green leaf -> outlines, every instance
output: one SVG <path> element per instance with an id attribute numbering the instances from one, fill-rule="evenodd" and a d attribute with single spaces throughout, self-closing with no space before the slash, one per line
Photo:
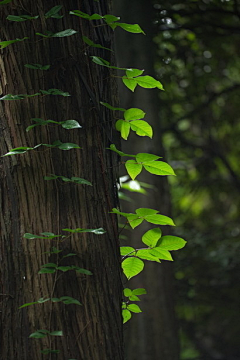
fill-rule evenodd
<path id="1" fill-rule="evenodd" d="M 149 250 L 151 254 L 157 257 L 162 260 L 174 261 L 173 260 L 171 254 L 168 250 L 162 250 L 161 248 L 157 247 L 154 248 Z"/>
<path id="2" fill-rule="evenodd" d="M 116 122 L 116 129 L 121 132 L 121 137 L 126 140 L 127 140 L 128 136 L 129 136 L 130 128 L 130 123 L 129 123 L 121 119 Z"/>
<path id="3" fill-rule="evenodd" d="M 138 313 L 142 312 L 139 306 L 135 304 L 129 304 L 128 306 L 127 304 L 127 309 L 132 312 L 137 313 Z"/>
<path id="4" fill-rule="evenodd" d="M 172 219 L 169 217 L 162 215 L 157 214 L 155 215 L 149 215 L 145 216 L 145 220 L 150 223 L 158 225 L 168 225 L 175 226 L 175 225 Z"/>
<path id="5" fill-rule="evenodd" d="M 143 168 L 144 166 L 145 170 L 153 174 L 158 175 L 175 175 L 175 173 L 171 166 L 168 164 L 164 162 L 160 161 L 157 161 L 153 162 L 144 162 L 143 164 Z"/>
<path id="6" fill-rule="evenodd" d="M 61 126 L 66 129 L 71 129 L 82 128 L 82 126 L 75 120 L 65 120 L 67 121 L 61 122 Z"/>
<path id="7" fill-rule="evenodd" d="M 158 242 L 161 237 L 162 233 L 160 229 L 159 228 L 156 228 L 149 230 L 144 234 L 142 238 L 142 242 L 151 248 L 156 246 Z"/>
<path id="8" fill-rule="evenodd" d="M 122 77 L 122 80 L 125 86 L 133 92 L 134 92 L 135 89 L 137 85 L 137 81 L 135 79 L 131 78 Z"/>
<path id="9" fill-rule="evenodd" d="M 127 297 L 131 296 L 132 294 L 132 290 L 128 288 L 125 288 L 123 292 L 124 292 L 124 296 Z"/>
<path id="10" fill-rule="evenodd" d="M 67 272 L 68 271 L 73 270 L 73 266 L 58 266 L 57 269 L 63 272 Z"/>
<path id="11" fill-rule="evenodd" d="M 135 69 L 127 69 L 126 71 L 126 75 L 129 79 L 130 78 L 142 75 L 144 71 L 145 70 Z"/>
<path id="12" fill-rule="evenodd" d="M 153 134 L 153 132 L 152 128 L 146 121 L 140 120 L 135 120 L 130 123 L 130 125 L 132 130 L 136 132 L 137 135 L 142 136 L 147 136 L 151 138 L 152 138 Z"/>
<path id="13" fill-rule="evenodd" d="M 122 263 L 122 266 L 123 272 L 128 279 L 128 280 L 137 275 L 143 270 L 144 266 L 144 262 L 141 260 L 135 257 L 128 257 L 130 258 L 126 258 Z"/>
<path id="14" fill-rule="evenodd" d="M 82 148 L 77 145 L 78 144 L 71 143 L 63 143 L 59 146 L 58 147 L 59 149 L 64 150 L 76 149 L 80 149 Z"/>
<path id="15" fill-rule="evenodd" d="M 122 310 L 123 324 L 127 322 L 127 321 L 131 319 L 132 316 L 130 311 L 126 309 L 124 309 Z"/>
<path id="16" fill-rule="evenodd" d="M 136 252 L 135 256 L 141 259 L 150 261 L 154 261 L 159 263 L 160 262 L 158 258 L 150 253 L 150 249 L 141 249 Z"/>
<path id="17" fill-rule="evenodd" d="M 140 298 L 138 296 L 134 295 L 133 295 L 129 297 L 129 300 L 132 301 L 140 301 Z"/>
<path id="18" fill-rule="evenodd" d="M 31 17 L 33 16 L 26 15 L 16 16 L 12 15 L 8 15 L 7 18 L 7 20 L 11 21 L 20 22 L 24 21 L 37 19 L 39 16 L 40 15 L 35 16 Z"/>
<path id="19" fill-rule="evenodd" d="M 145 34 L 144 32 L 138 24 L 133 24 L 121 23 L 117 22 L 116 24 L 115 22 L 116 26 L 122 27 L 121 28 L 128 32 L 135 33 L 141 33 Z"/>
<path id="20" fill-rule="evenodd" d="M 47 330 L 38 330 L 35 332 L 30 334 L 29 338 L 37 338 L 37 339 L 46 337 L 50 332 Z"/>
<path id="21" fill-rule="evenodd" d="M 105 15 L 103 17 L 107 24 L 120 20 L 120 17 L 117 17 L 113 15 L 109 14 Z"/>
<path id="22" fill-rule="evenodd" d="M 49 335 L 56 336 L 63 336 L 63 332 L 60 330 L 56 331 L 54 331 L 49 333 Z"/>
<path id="23" fill-rule="evenodd" d="M 56 37 L 59 38 L 71 36 L 77 33 L 78 32 L 73 29 L 66 29 L 66 30 L 53 34 L 52 37 Z"/>
<path id="24" fill-rule="evenodd" d="M 136 156 L 136 158 L 137 162 L 145 164 L 143 163 L 147 162 L 152 162 L 159 159 L 161 157 L 152 154 L 146 153 L 138 153 Z"/>
<path id="25" fill-rule="evenodd" d="M 76 177 L 71 177 L 71 181 L 77 184 L 80 184 L 92 186 L 92 183 L 82 178 Z"/>
<path id="26" fill-rule="evenodd" d="M 43 267 L 45 268 L 41 268 L 38 273 L 39 274 L 49 274 L 47 273 L 51 274 L 49 273 L 55 273 L 56 269 L 51 267 L 52 268 L 47 268 Z"/>
<path id="27" fill-rule="evenodd" d="M 88 232 L 93 233 L 97 235 L 101 235 L 107 232 L 102 228 L 94 229 L 80 229 L 82 228 L 72 229 L 66 228 L 61 230 L 73 233 L 84 233 Z"/>
<path id="28" fill-rule="evenodd" d="M 129 255 L 133 255 L 135 251 L 136 250 L 132 247 L 126 246 L 121 246 L 120 248 L 120 252 L 121 256 L 125 256 L 129 254 Z"/>
<path id="29" fill-rule="evenodd" d="M 14 43 L 23 41 L 30 38 L 27 37 L 25 37 L 21 39 L 17 38 L 13 40 L 5 41 L 0 42 L 0 49 L 6 48 L 8 46 Z M 1 6 L 1 2 L 0 4 Z"/>
<path id="30" fill-rule="evenodd" d="M 134 214 L 129 214 L 127 217 L 129 224 L 133 230 L 135 228 L 143 222 L 143 218 L 139 218 L 139 216 Z"/>
<path id="31" fill-rule="evenodd" d="M 113 52 L 113 50 L 109 48 L 103 46 L 99 44 L 94 43 L 94 42 L 87 37 L 85 36 L 82 37 L 84 42 L 90 46 L 97 48 L 99 48 L 107 50 Z"/>
<path id="32" fill-rule="evenodd" d="M 90 15 L 79 10 L 72 10 L 74 11 L 70 11 L 69 14 L 78 16 L 85 19 L 90 20 L 99 20 L 103 18 L 104 17 L 98 14 L 96 14 Z"/>
<path id="33" fill-rule="evenodd" d="M 144 88 L 157 88 L 161 90 L 164 90 L 162 84 L 158 81 L 152 77 L 147 75 L 143 76 L 140 76 L 136 78 L 135 79 L 138 85 Z"/>
<path id="34" fill-rule="evenodd" d="M 68 304 L 82 305 L 77 299 L 67 296 L 64 296 L 59 299 L 59 300 L 65 304 L 70 305 Z"/>
<path id="35" fill-rule="evenodd" d="M 136 214 L 139 216 L 144 217 L 148 215 L 153 215 L 158 213 L 158 211 L 153 209 L 145 208 L 139 208 L 137 209 L 136 210 Z"/>
<path id="36" fill-rule="evenodd" d="M 135 160 L 127 160 L 125 164 L 126 169 L 128 173 L 132 180 L 133 180 L 141 173 L 142 169 L 142 164 L 137 163 Z"/>
<path id="37" fill-rule="evenodd" d="M 29 233 L 25 233 L 24 236 L 24 238 L 29 239 L 51 239 L 55 237 L 59 237 L 62 235 L 56 235 L 52 233 L 44 233 L 41 234 L 45 236 L 34 235 L 34 234 Z M 48 234 L 50 235 L 46 235 L 44 234 Z M 51 236 L 50 234 L 52 234 Z"/>
<path id="38" fill-rule="evenodd" d="M 45 95 L 60 95 L 65 97 L 72 96 L 67 92 L 65 92 L 59 89 L 58 89 L 52 88 L 54 89 L 44 90 L 40 90 L 41 93 Z"/>
<path id="39" fill-rule="evenodd" d="M 158 241 L 158 242 L 156 246 L 162 249 L 169 250 L 178 250 L 182 248 L 186 245 L 186 241 L 183 239 L 179 237 L 168 235 L 164 236 Z"/>
<path id="40" fill-rule="evenodd" d="M 64 16 L 61 16 L 57 13 L 62 9 L 63 5 L 57 5 L 55 6 L 48 11 L 45 15 L 45 17 L 46 19 L 51 18 L 61 18 Z"/>
<path id="41" fill-rule="evenodd" d="M 138 108 L 131 108 L 129 109 L 124 112 L 124 116 L 125 120 L 129 121 L 136 120 L 144 118 L 146 113 L 142 110 Z"/>
<path id="42" fill-rule="evenodd" d="M 48 70 L 50 67 L 50 65 L 33 64 L 25 64 L 24 66 L 27 68 L 41 70 Z"/>
<path id="43" fill-rule="evenodd" d="M 36 302 L 26 303 L 19 307 L 19 309 L 23 308 L 36 304 L 38 304 L 37 300 Z"/>
<path id="44" fill-rule="evenodd" d="M 100 104 L 106 107 L 111 110 L 118 111 L 125 111 L 125 109 L 124 108 L 120 108 L 114 107 L 109 104 L 104 102 L 100 102 Z"/>
<path id="45" fill-rule="evenodd" d="M 135 295 L 138 295 L 147 294 L 146 289 L 142 288 L 138 288 L 136 289 L 135 289 L 131 292 Z"/>

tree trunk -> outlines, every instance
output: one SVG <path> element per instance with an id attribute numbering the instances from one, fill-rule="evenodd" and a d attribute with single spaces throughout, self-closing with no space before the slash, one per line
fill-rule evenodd
<path id="1" fill-rule="evenodd" d="M 1 156 L 16 147 L 52 143 L 57 140 L 78 144 L 82 149 L 61 150 L 42 146 L 20 155 L 2 157 L 0 161 L 0 204 L 1 208 L 0 223 L 1 268 L 0 279 L 1 321 L 1 360 L 22 359 L 65 359 L 90 360 L 123 359 L 121 304 L 122 291 L 119 255 L 118 232 L 115 215 L 108 213 L 116 204 L 116 156 L 106 149 L 112 141 L 112 121 L 108 110 L 99 106 L 99 101 L 115 102 L 116 87 L 109 69 L 93 64 L 89 55 L 96 55 L 109 58 L 110 52 L 100 49 L 90 50 L 82 40 L 83 35 L 106 47 L 112 47 L 111 30 L 106 26 L 95 27 L 90 21 L 69 14 L 70 10 L 78 9 L 87 13 L 110 14 L 109 1 L 98 2 L 86 0 L 35 1 L 23 0 L 0 5 L 1 41 L 26 37 L 30 39 L 9 46 L 0 52 L 0 90 L 1 94 L 32 94 L 54 88 L 71 93 L 69 97 L 47 95 L 12 101 L 0 101 L 0 146 Z M 90 233 L 75 234 L 61 242 L 52 240 L 37 239 L 33 240 L 23 238 L 24 233 L 38 234 L 45 232 L 69 235 L 64 229 L 88 228 L 92 229 L 102 227 L 107 231 L 103 236 Z M 92 276 L 81 274 L 71 271 L 52 274 L 37 274 L 42 264 L 56 263 L 61 256 L 69 253 L 77 254 L 63 260 L 61 265 L 74 265 L 92 271 Z M 39 126 L 26 133 L 26 127 L 32 124 L 30 118 L 51 119 L 57 121 L 72 119 L 79 121 L 81 129 L 67 130 L 59 126 Z M 47 302 L 17 309 L 23 304 L 35 301 L 43 297 L 47 298 L 70 296 L 80 301 L 82 305 Z M 81 177 L 91 182 L 92 186 L 75 184 L 58 180 L 45 181 L 43 177 L 52 174 L 70 177 Z M 34 34 L 49 31 L 56 33 L 68 29 L 73 29 L 79 32 L 73 36 L 58 38 L 44 38 Z M 64 337 L 48 336 L 42 339 L 33 339 L 28 336 L 40 328 L 51 331 L 62 330 Z M 63 19 L 45 18 L 44 14 L 55 5 L 63 4 Z M 39 19 L 22 22 L 6 21 L 7 14 L 16 15 L 27 14 L 32 16 L 39 15 Z M 52 67 L 47 71 L 26 68 L 24 64 L 48 64 Z M 61 350 L 59 355 L 51 354 L 44 356 L 40 351 L 47 348 Z M 47 254 L 54 245 L 64 251 L 58 255 Z"/>
<path id="2" fill-rule="evenodd" d="M 177 326 L 174 310 L 173 269 L 173 263 L 163 262 L 159 265 L 155 263 L 146 262 L 144 271 L 126 285 L 132 289 L 143 286 L 147 291 L 147 296 L 143 296 L 140 304 L 143 314 L 137 314 L 127 323 L 125 335 L 126 359 L 137 360 L 137 359 L 146 360 L 158 359 L 165 360 L 179 360 L 179 348 Z M 116 32 L 116 38 L 118 65 L 122 67 L 144 69 L 144 74 L 155 77 L 154 68 L 154 46 L 153 42 L 154 32 L 153 24 L 154 16 L 154 9 L 150 1 L 144 0 L 134 0 L 130 2 L 126 0 L 115 0 L 115 14 L 121 17 L 121 22 L 132 23 L 138 23 L 146 33 L 146 35 L 127 34 L 120 32 Z M 146 137 L 140 138 L 134 134 L 131 134 L 128 141 L 122 144 L 122 150 L 127 153 L 134 154 L 141 152 L 151 153 L 162 156 L 164 162 L 164 151 L 161 140 L 159 112 L 160 104 L 157 90 L 142 89 L 137 87 L 134 94 L 125 88 L 120 93 L 121 106 L 125 108 L 135 107 L 140 108 L 146 112 L 146 120 L 152 125 L 154 133 L 152 140 Z M 157 176 L 144 172 L 136 179 L 153 185 L 154 189 L 148 190 L 148 197 L 140 194 L 131 196 L 135 202 L 121 205 L 124 212 L 135 212 L 136 208 L 144 207 L 159 210 L 161 214 L 171 216 L 170 196 L 166 177 Z M 141 240 L 142 234 L 150 228 L 148 224 L 140 226 L 132 231 L 126 244 L 137 248 L 142 247 Z M 168 230 L 162 228 L 166 234 Z M 131 47 L 126 46 L 131 43 Z"/>

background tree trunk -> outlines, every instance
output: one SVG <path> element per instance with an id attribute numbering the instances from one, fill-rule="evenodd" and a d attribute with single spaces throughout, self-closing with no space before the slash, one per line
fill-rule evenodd
<path id="1" fill-rule="evenodd" d="M 159 265 L 155 263 L 146 262 L 143 273 L 130 281 L 127 285 L 132 289 L 139 287 L 146 288 L 147 294 L 139 304 L 144 314 L 137 314 L 127 323 L 125 335 L 126 359 L 137 360 L 137 359 L 146 360 L 158 359 L 165 360 L 179 360 L 179 348 L 177 326 L 174 310 L 173 269 L 173 263 L 163 262 Z M 145 74 L 155 77 L 154 68 L 155 48 L 153 43 L 154 31 L 153 23 L 154 17 L 154 9 L 150 0 L 134 0 L 130 2 L 126 0 L 115 0 L 114 14 L 121 17 L 121 22 L 132 23 L 138 23 L 146 33 L 146 36 L 126 33 L 116 31 L 117 54 L 119 66 L 145 69 Z M 150 90 L 137 87 L 134 93 L 125 88 L 120 92 L 121 106 L 125 108 L 135 107 L 140 108 L 146 112 L 146 120 L 152 125 L 154 133 L 152 140 L 146 137 L 141 138 L 132 133 L 127 142 L 123 142 L 122 149 L 125 153 L 135 154 L 139 152 L 145 152 L 160 155 L 164 158 L 164 152 L 159 131 L 159 111 L 160 103 L 157 90 Z M 148 197 L 140 194 L 131 196 L 135 202 L 122 205 L 123 211 L 132 212 L 137 208 L 144 207 L 156 209 L 162 214 L 171 216 L 170 196 L 166 177 L 155 176 L 145 172 L 136 179 L 153 185 L 154 189 L 148 191 Z M 127 244 L 137 248 L 141 247 L 140 239 L 144 232 L 150 228 L 148 224 L 140 226 L 130 233 Z"/>
<path id="2" fill-rule="evenodd" d="M 1 41 L 29 36 L 29 40 L 14 44 L 2 50 L 0 57 L 0 86 L 2 94 L 33 94 L 43 89 L 57 88 L 70 93 L 72 97 L 50 96 L 39 96 L 23 100 L 0 102 L 0 147 L 1 155 L 18 146 L 34 146 L 41 143 L 51 144 L 57 140 L 79 144 L 83 149 L 64 151 L 42 147 L 21 155 L 2 157 L 0 161 L 1 251 L 0 299 L 1 303 L 1 359 L 40 359 L 45 358 L 39 351 L 45 348 L 61 349 L 60 355 L 47 355 L 47 359 L 123 359 L 122 340 L 122 321 L 120 310 L 122 293 L 117 224 L 115 216 L 108 213 L 116 205 L 115 176 L 116 159 L 113 153 L 106 150 L 112 140 L 110 115 L 107 109 L 99 107 L 99 101 L 115 102 L 116 87 L 109 70 L 93 64 L 89 56 L 93 50 L 88 49 L 82 40 L 82 34 L 105 46 L 111 47 L 111 36 L 108 27 L 95 27 L 88 21 L 68 14 L 70 10 L 79 9 L 84 12 L 105 14 L 110 12 L 108 1 L 95 2 L 91 1 L 32 1 L 22 0 L 1 6 Z M 88 276 L 71 272 L 64 273 L 57 282 L 53 274 L 37 275 L 41 265 L 50 262 L 56 262 L 56 257 L 45 253 L 58 243 L 52 241 L 23 239 L 23 233 L 39 234 L 46 231 L 61 234 L 63 228 L 96 228 L 103 227 L 107 233 L 99 236 L 89 233 L 79 234 L 65 240 L 61 245 L 64 255 L 74 252 L 77 256 L 66 258 L 63 263 L 76 265 L 91 270 L 94 275 Z M 30 118 L 50 119 L 60 121 L 75 119 L 82 125 L 82 129 L 66 130 L 58 126 L 39 126 L 26 133 L 26 127 L 31 124 Z M 18 310 L 19 305 L 52 296 L 71 296 L 79 300 L 83 306 L 69 305 L 48 302 Z M 82 177 L 91 182 L 94 186 L 68 184 L 57 180 L 45 181 L 43 177 L 50 174 Z M 63 330 L 64 336 L 39 339 L 28 339 L 29 335 L 38 329 Z M 66 29 L 75 29 L 78 33 L 69 37 L 45 39 L 35 35 L 36 31 L 44 34 L 47 30 L 55 33 Z M 52 7 L 63 3 L 63 19 L 47 19 L 43 16 Z M 14 15 L 27 14 L 34 16 L 39 14 L 39 19 L 20 23 L 6 20 L 8 14 Z M 28 69 L 23 65 L 34 63 L 51 65 L 50 71 Z M 107 58 L 110 53 L 94 48 L 94 54 Z"/>

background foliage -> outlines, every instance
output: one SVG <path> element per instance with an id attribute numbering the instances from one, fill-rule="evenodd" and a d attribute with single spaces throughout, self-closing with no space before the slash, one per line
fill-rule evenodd
<path id="1" fill-rule="evenodd" d="M 154 40 L 157 48 L 156 70 L 166 90 L 165 94 L 161 91 L 161 130 L 164 135 L 164 144 L 169 158 L 178 176 L 170 178 L 174 217 L 181 226 L 181 236 L 188 241 L 188 246 L 176 255 L 177 261 L 175 262 L 178 294 L 177 299 L 177 311 L 180 322 L 182 342 L 182 359 L 239 359 L 240 354 L 239 335 L 240 330 L 239 301 L 239 263 L 238 256 L 240 245 L 239 208 L 239 193 L 240 181 L 239 162 L 240 144 L 239 102 L 240 84 L 239 59 L 240 6 L 237 0 L 220 1 L 208 0 L 193 1 L 188 0 L 183 2 L 177 1 L 155 1 L 155 23 L 156 35 Z"/>

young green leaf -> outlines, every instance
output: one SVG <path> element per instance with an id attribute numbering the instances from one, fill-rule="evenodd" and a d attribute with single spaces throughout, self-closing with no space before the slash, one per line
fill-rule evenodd
<path id="1" fill-rule="evenodd" d="M 38 330 L 35 332 L 30 334 L 29 338 L 36 338 L 38 339 L 46 337 L 46 336 L 51 333 L 47 330 Z"/>
<path id="2" fill-rule="evenodd" d="M 163 87 L 161 83 L 152 77 L 147 75 L 145 76 L 140 76 L 135 78 L 136 81 L 138 85 L 144 88 L 157 88 L 161 90 L 163 90 Z"/>
<path id="3" fill-rule="evenodd" d="M 55 6 L 48 11 L 45 15 L 45 16 L 46 19 L 51 18 L 55 18 L 59 19 L 63 17 L 64 16 L 61 16 L 57 13 L 62 9 L 63 5 L 57 5 Z"/>
<path id="4" fill-rule="evenodd" d="M 181 238 L 176 236 L 166 235 L 167 236 L 163 236 L 157 243 L 156 246 L 162 249 L 169 250 L 178 250 L 182 248 L 186 245 L 186 241 L 185 240 Z"/>
<path id="5" fill-rule="evenodd" d="M 104 17 L 98 14 L 96 14 L 90 15 L 79 10 L 74 10 L 69 12 L 70 15 L 75 15 L 88 20 L 99 20 L 103 18 Z"/>
<path id="6" fill-rule="evenodd" d="M 5 41 L 0 42 L 0 49 L 6 48 L 8 46 L 14 43 L 23 41 L 30 38 L 27 37 L 25 37 L 21 39 L 17 38 L 13 40 Z"/>
<path id="7" fill-rule="evenodd" d="M 128 121 L 143 119 L 145 117 L 146 113 L 142 110 L 138 108 L 131 108 L 127 110 L 124 113 L 124 119 Z"/>
<path id="8" fill-rule="evenodd" d="M 175 225 L 172 219 L 169 217 L 162 215 L 157 214 L 153 215 L 149 215 L 145 216 L 145 220 L 150 223 L 158 225 L 168 225 L 175 226 Z"/>
<path id="9" fill-rule="evenodd" d="M 33 64 L 25 64 L 24 66 L 27 68 L 39 70 L 48 70 L 50 67 L 50 65 Z"/>
<path id="10" fill-rule="evenodd" d="M 141 249 L 137 251 L 135 256 L 141 259 L 150 261 L 154 261 L 160 263 L 160 261 L 157 257 L 150 253 L 150 250 L 152 249 Z"/>
<path id="11" fill-rule="evenodd" d="M 124 309 L 122 310 L 123 324 L 127 322 L 127 321 L 131 319 L 132 316 L 130 311 L 126 309 Z"/>
<path id="12" fill-rule="evenodd" d="M 141 28 L 138 24 L 132 24 L 122 23 L 116 22 L 118 23 L 113 23 L 115 24 L 123 29 L 128 32 L 133 33 L 143 33 L 145 35 L 144 31 Z"/>
<path id="13" fill-rule="evenodd" d="M 158 175 L 175 175 L 175 173 L 171 166 L 168 164 L 164 162 L 160 161 L 155 161 L 153 162 L 144 162 L 143 166 L 145 169 L 147 171 L 153 174 Z"/>
<path id="14" fill-rule="evenodd" d="M 71 129 L 82 128 L 82 126 L 75 120 L 65 120 L 67 121 L 61 122 L 61 126 L 66 129 Z"/>
<path id="15" fill-rule="evenodd" d="M 144 262 L 141 260 L 135 257 L 128 257 L 130 258 L 126 258 L 122 263 L 122 266 L 123 272 L 128 279 L 128 280 L 137 275 L 143 270 L 144 266 Z"/>
<path id="16" fill-rule="evenodd" d="M 126 72 L 126 76 L 129 78 L 131 78 L 142 75 L 144 71 L 145 70 L 135 69 L 127 69 Z"/>
<path id="17" fill-rule="evenodd" d="M 134 92 L 135 89 L 137 85 L 137 81 L 135 79 L 131 78 L 122 77 L 122 80 L 125 86 L 133 92 Z"/>
<path id="18" fill-rule="evenodd" d="M 88 232 L 93 233 L 97 235 L 101 235 L 107 232 L 102 228 L 94 229 L 86 229 L 82 228 L 84 229 L 79 228 L 75 229 L 70 229 L 66 228 L 61 230 L 73 233 L 84 233 Z"/>
<path id="19" fill-rule="evenodd" d="M 56 38 L 65 37 L 71 36 L 77 33 L 78 32 L 73 29 L 66 29 L 66 30 L 56 33 L 53 34 L 52 37 L 58 37 Z"/>
<path id="20" fill-rule="evenodd" d="M 134 214 L 129 214 L 127 217 L 129 224 L 133 230 L 135 228 L 142 223 L 144 219 L 143 218 L 139 218 L 139 216 Z"/>
<path id="21" fill-rule="evenodd" d="M 161 237 L 162 233 L 160 229 L 159 228 L 155 228 L 147 231 L 142 237 L 142 242 L 151 248 L 155 247 L 156 246 L 158 242 Z"/>
<path id="22" fill-rule="evenodd" d="M 20 22 L 24 21 L 37 19 L 39 16 L 40 15 L 35 16 L 31 17 L 33 16 L 26 15 L 16 16 L 12 15 L 8 15 L 7 18 L 7 20 L 16 22 Z"/>
<path id="23" fill-rule="evenodd" d="M 76 149 L 80 149 L 82 148 L 77 145 L 78 144 L 71 143 L 63 143 L 59 146 L 58 147 L 59 149 L 64 150 Z"/>
<path id="24" fill-rule="evenodd" d="M 136 160 L 127 160 L 125 164 L 126 169 L 128 173 L 132 180 L 133 180 L 141 173 L 142 169 L 142 164 L 137 163 Z"/>
<path id="25" fill-rule="evenodd" d="M 130 124 L 131 129 L 136 132 L 137 135 L 142 136 L 147 136 L 151 138 L 152 138 L 153 134 L 153 132 L 152 128 L 146 121 L 140 120 L 133 120 L 135 121 L 131 121 Z"/>
<path id="26" fill-rule="evenodd" d="M 139 306 L 135 304 L 129 304 L 128 306 L 127 304 L 127 309 L 132 312 L 137 313 L 138 313 L 142 312 Z"/>
<path id="27" fill-rule="evenodd" d="M 145 217 L 144 218 L 148 215 L 153 215 L 158 213 L 158 211 L 153 209 L 145 208 L 140 208 L 136 209 L 136 214 L 141 217 Z"/>
<path id="28" fill-rule="evenodd" d="M 162 260 L 174 261 L 173 260 L 171 254 L 168 250 L 162 250 L 161 248 L 157 247 L 156 247 L 152 249 L 149 249 L 149 252 L 153 255 L 157 257 Z"/>
<path id="29" fill-rule="evenodd" d="M 128 289 L 130 288 L 125 288 L 124 291 L 124 296 L 127 297 L 128 297 L 132 295 L 132 290 Z"/>
<path id="30" fill-rule="evenodd" d="M 60 330 L 56 331 L 54 331 L 49 333 L 49 335 L 56 336 L 63 336 L 63 332 Z"/>
<path id="31" fill-rule="evenodd" d="M 152 162 L 157 160 L 161 157 L 152 154 L 146 153 L 139 153 L 136 155 L 136 159 L 138 163 L 142 163 L 144 164 L 146 162 Z"/>
<path id="32" fill-rule="evenodd" d="M 147 294 L 147 293 L 146 289 L 142 288 L 138 288 L 133 290 L 132 289 L 132 293 L 135 295 L 138 295 Z"/>
<path id="33" fill-rule="evenodd" d="M 137 157 L 135 155 L 127 154 L 121 151 L 117 150 L 116 146 L 114 145 L 116 144 L 111 144 L 109 149 L 117 153 L 118 155 L 122 156 L 135 157 L 133 158 Z"/>
<path id="34" fill-rule="evenodd" d="M 121 246 L 120 248 L 120 252 L 121 256 L 132 255 L 135 253 L 135 249 L 133 247 L 125 246 Z"/>
<path id="35" fill-rule="evenodd" d="M 96 48 L 99 48 L 107 50 L 113 52 L 113 50 L 109 48 L 103 46 L 99 44 L 94 43 L 92 40 L 85 36 L 82 37 L 84 42 L 88 45 Z"/>
<path id="36" fill-rule="evenodd" d="M 124 140 L 128 140 L 127 139 L 129 135 L 130 129 L 130 123 L 129 123 L 121 119 L 116 122 L 116 129 L 121 132 L 121 136 Z"/>

